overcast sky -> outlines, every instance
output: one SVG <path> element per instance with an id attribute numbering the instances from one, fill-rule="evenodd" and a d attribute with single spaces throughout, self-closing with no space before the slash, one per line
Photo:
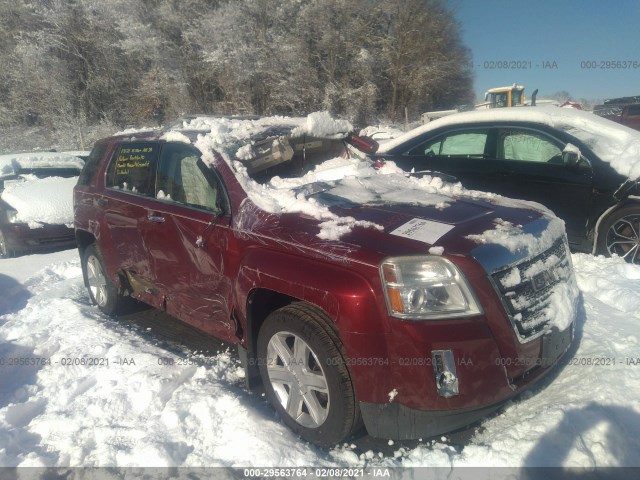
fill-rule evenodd
<path id="1" fill-rule="evenodd" d="M 455 15 L 461 23 L 464 43 L 472 50 L 475 79 L 474 92 L 480 100 L 488 88 L 518 83 L 525 86 L 527 97 L 537 87 L 541 98 L 559 91 L 567 91 L 575 98 L 600 99 L 630 95 L 640 95 L 640 0 L 481 0 L 452 0 Z"/>

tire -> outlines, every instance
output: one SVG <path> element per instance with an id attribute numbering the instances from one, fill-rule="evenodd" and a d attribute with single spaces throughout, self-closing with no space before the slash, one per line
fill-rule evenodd
<path id="1" fill-rule="evenodd" d="M 598 239 L 597 252 L 606 256 L 611 256 L 615 254 L 623 258 L 629 263 L 640 264 L 640 205 L 627 205 L 615 211 L 603 222 L 598 235 Z"/>
<path id="2" fill-rule="evenodd" d="M 115 315 L 121 306 L 123 298 L 116 287 L 106 273 L 102 257 L 96 245 L 93 244 L 87 247 L 82 258 L 82 268 L 85 284 L 87 287 L 91 301 L 95 305 L 104 313 L 108 315 Z"/>
<path id="3" fill-rule="evenodd" d="M 325 314 L 314 306 L 299 301 L 275 311 L 266 319 L 259 332 L 257 348 L 259 367 L 267 398 L 286 424 L 304 439 L 322 447 L 331 447 L 347 438 L 361 426 L 360 413 L 354 389 L 338 336 Z"/>

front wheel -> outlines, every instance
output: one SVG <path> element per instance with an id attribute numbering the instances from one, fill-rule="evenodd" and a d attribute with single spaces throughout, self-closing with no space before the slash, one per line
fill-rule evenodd
<path id="1" fill-rule="evenodd" d="M 323 447 L 330 447 L 342 441 L 360 426 L 360 415 L 354 389 L 337 334 L 332 329 L 324 313 L 311 305 L 299 302 L 284 307 L 272 313 L 266 320 L 259 332 L 257 349 L 260 372 L 268 399 L 288 426 L 306 440 Z"/>
<path id="2" fill-rule="evenodd" d="M 640 264 L 640 205 L 628 205 L 617 210 L 610 215 L 602 224 L 598 237 L 598 241 L 597 252 L 608 256 L 617 255 L 623 258 L 629 263 Z"/>
<path id="3" fill-rule="evenodd" d="M 106 273 L 102 257 L 100 253 L 95 245 L 90 245 L 86 249 L 82 258 L 82 269 L 85 283 L 88 289 L 89 295 L 93 304 L 98 306 L 101 311 L 109 315 L 114 315 L 122 304 L 122 297 L 116 287 Z"/>

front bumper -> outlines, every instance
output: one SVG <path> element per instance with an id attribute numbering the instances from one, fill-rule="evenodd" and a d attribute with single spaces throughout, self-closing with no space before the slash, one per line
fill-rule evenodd
<path id="1" fill-rule="evenodd" d="M 403 395 L 403 390 L 396 391 L 397 398 L 389 396 L 389 401 L 384 403 L 360 402 L 362 417 L 368 432 L 373 437 L 400 440 L 427 438 L 456 430 L 477 422 L 491 413 L 500 409 L 506 402 L 534 386 L 537 382 L 551 373 L 570 349 L 574 339 L 575 322 L 564 332 L 555 331 L 546 336 L 546 341 L 541 342 L 541 356 L 536 360 L 537 365 L 529 369 L 518 378 L 507 378 L 505 367 L 496 365 L 487 371 L 477 370 L 472 367 L 460 365 L 457 372 L 463 386 L 470 386 L 472 378 L 479 377 L 482 382 L 466 389 L 466 393 L 450 398 L 442 398 L 434 392 L 423 393 L 421 398 L 417 398 L 410 389 L 410 395 Z M 414 372 L 411 376 L 414 381 L 412 387 L 417 388 L 436 383 L 427 368 L 418 375 Z"/>
<path id="2" fill-rule="evenodd" d="M 507 400 L 495 404 L 476 408 L 460 409 L 456 410 L 430 411 L 410 408 L 398 403 L 376 404 L 360 402 L 360 410 L 368 433 L 371 437 L 398 440 L 407 440 L 427 438 L 456 430 L 476 422 L 500 408 Z"/>
<path id="3" fill-rule="evenodd" d="M 27 252 L 49 250 L 67 248 L 73 248 L 76 244 L 76 240 L 74 230 L 64 225 L 45 225 L 40 228 L 29 228 L 29 226 L 24 224 L 11 224 L 2 226 L 2 232 L 5 238 L 8 251 L 15 254 Z"/>

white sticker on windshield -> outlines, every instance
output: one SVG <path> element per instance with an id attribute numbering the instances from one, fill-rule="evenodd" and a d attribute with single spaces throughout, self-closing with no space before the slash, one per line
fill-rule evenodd
<path id="1" fill-rule="evenodd" d="M 450 231 L 455 226 L 451 225 L 418 218 L 415 218 L 402 225 L 390 233 L 394 235 L 412 239 L 430 244 L 433 244 L 444 235 Z"/>

